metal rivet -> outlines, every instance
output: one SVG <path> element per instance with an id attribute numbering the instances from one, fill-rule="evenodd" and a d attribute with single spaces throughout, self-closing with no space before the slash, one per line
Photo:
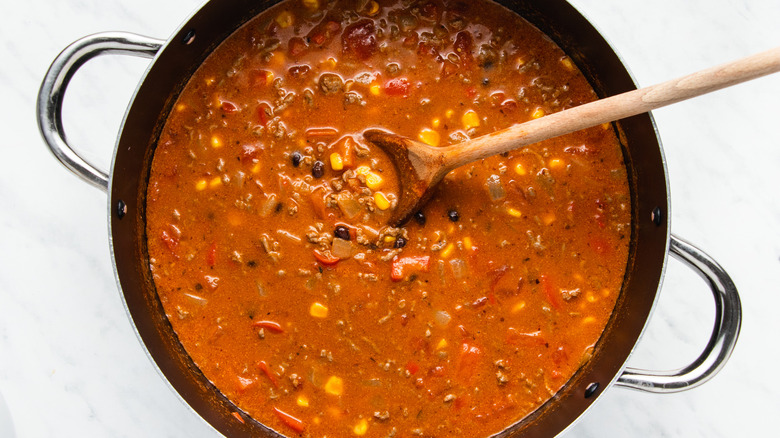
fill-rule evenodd
<path id="1" fill-rule="evenodd" d="M 186 45 L 190 45 L 194 40 L 195 39 L 196 33 L 194 29 L 189 29 L 182 39 L 182 43 Z"/>
<path id="2" fill-rule="evenodd" d="M 591 397 L 598 391 L 599 387 L 600 386 L 598 382 L 593 382 L 586 387 L 585 391 L 584 396 L 586 399 Z"/>
<path id="3" fill-rule="evenodd" d="M 123 200 L 119 200 L 117 204 L 117 206 L 116 213 L 119 219 L 123 218 L 127 212 L 127 207 Z"/>
<path id="4" fill-rule="evenodd" d="M 659 226 L 662 225 L 663 219 L 663 214 L 660 208 L 659 207 L 655 207 L 652 211 L 651 215 L 651 219 L 655 225 Z"/>

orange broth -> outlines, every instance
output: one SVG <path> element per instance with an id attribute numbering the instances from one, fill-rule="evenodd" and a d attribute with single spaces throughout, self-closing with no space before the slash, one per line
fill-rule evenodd
<path id="1" fill-rule="evenodd" d="M 283 434 L 294 436 L 489 436 L 526 417 L 561 389 L 591 354 L 613 310 L 625 274 L 630 236 L 630 195 L 622 152 L 611 126 L 596 127 L 464 166 L 448 175 L 435 196 L 411 221 L 397 228 L 385 225 L 397 199 L 398 185 L 391 162 L 362 139 L 363 130 L 377 127 L 442 147 L 596 99 L 594 91 L 569 57 L 524 19 L 490 2 L 295 0 L 276 5 L 235 32 L 208 57 L 178 97 L 157 144 L 147 194 L 147 235 L 150 264 L 157 292 L 179 340 L 205 376 L 243 412 Z"/>

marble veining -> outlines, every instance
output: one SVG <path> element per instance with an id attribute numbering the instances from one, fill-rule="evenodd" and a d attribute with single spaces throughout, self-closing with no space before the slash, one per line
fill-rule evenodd
<path id="1" fill-rule="evenodd" d="M 199 5 L 199 1 L 30 0 L 7 7 L 0 33 L 0 127 L 2 159 L 0 163 L 0 437 L 88 436 L 93 437 L 213 437 L 219 434 L 191 411 L 161 378 L 136 337 L 114 280 L 108 244 L 105 195 L 70 175 L 47 151 L 37 131 L 34 107 L 41 78 L 55 56 L 71 41 L 97 31 L 124 30 L 165 39 Z M 590 437 L 658 436 L 663 437 L 771 436 L 780 403 L 780 384 L 772 377 L 780 357 L 776 335 L 780 330 L 776 314 L 780 304 L 780 201 L 778 196 L 780 153 L 780 74 L 654 112 L 668 163 L 671 192 L 673 232 L 704 248 L 729 271 L 742 294 L 744 313 L 742 336 L 729 364 L 715 379 L 694 391 L 662 396 L 611 387 L 565 436 Z M 747 0 L 572 0 L 617 49 L 640 85 L 648 85 L 780 45 L 780 2 Z M 87 64 L 75 77 L 65 100 L 64 122 L 69 138 L 87 158 L 107 169 L 122 114 L 148 61 L 106 56 Z M 698 276 L 672 260 L 649 329 L 629 361 L 630 366 L 658 369 L 679 367 L 694 359 L 708 338 L 714 312 L 709 292 Z"/>

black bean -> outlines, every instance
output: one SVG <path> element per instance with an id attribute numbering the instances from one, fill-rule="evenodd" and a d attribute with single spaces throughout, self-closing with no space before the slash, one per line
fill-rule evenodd
<path id="1" fill-rule="evenodd" d="M 417 211 L 414 215 L 415 220 L 420 226 L 424 226 L 426 222 L 426 218 L 423 212 L 421 211 Z"/>
<path id="2" fill-rule="evenodd" d="M 482 83 L 483 86 L 488 86 L 490 83 L 489 79 L 487 78 L 483 78 Z"/>
<path id="3" fill-rule="evenodd" d="M 393 247 L 396 248 L 401 248 L 405 246 L 407 242 L 408 241 L 404 238 L 400 236 L 398 236 L 395 241 Z"/>
<path id="4" fill-rule="evenodd" d="M 323 162 L 318 160 L 313 164 L 312 169 L 312 175 L 316 178 L 321 178 L 324 174 L 324 164 Z"/>
<path id="5" fill-rule="evenodd" d="M 344 226 L 340 225 L 335 228 L 335 232 L 334 233 L 335 237 L 345 240 L 350 240 L 350 234 L 348 228 Z"/>
<path id="6" fill-rule="evenodd" d="M 453 209 L 448 211 L 448 215 L 449 219 L 453 222 L 458 222 L 459 218 L 459 215 L 457 211 Z"/>
<path id="7" fill-rule="evenodd" d="M 297 167 L 299 166 L 302 159 L 302 156 L 300 152 L 296 151 L 294 151 L 291 155 L 291 159 L 293 167 Z"/>

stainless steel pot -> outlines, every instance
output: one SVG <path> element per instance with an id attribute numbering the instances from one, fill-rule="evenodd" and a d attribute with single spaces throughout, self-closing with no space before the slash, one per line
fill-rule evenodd
<path id="1" fill-rule="evenodd" d="M 82 179 L 109 194 L 110 242 L 116 277 L 137 333 L 156 365 L 182 398 L 216 429 L 226 435 L 240 437 L 277 434 L 242 413 L 243 422 L 232 415 L 239 410 L 208 381 L 185 352 L 168 322 L 151 280 L 145 241 L 145 198 L 150 166 L 158 135 L 170 109 L 189 78 L 204 59 L 225 37 L 278 0 L 225 0 L 208 2 L 166 41 L 125 33 L 104 33 L 88 36 L 71 44 L 53 61 L 39 92 L 37 113 L 40 131 L 52 152 L 64 165 Z M 737 289 L 725 271 L 705 253 L 669 233 L 669 194 L 665 162 L 652 116 L 646 113 L 614 124 L 624 149 L 632 190 L 632 247 L 624 286 L 611 320 L 590 361 L 582 367 L 564 389 L 531 415 L 498 436 L 539 437 L 556 435 L 574 423 L 606 389 L 613 385 L 664 394 L 693 388 L 712 378 L 725 364 L 735 346 L 741 323 L 741 307 Z M 126 111 L 109 174 L 81 158 L 66 141 L 61 120 L 62 98 L 73 73 L 92 57 L 112 53 L 154 58 Z M 694 362 L 678 370 L 657 372 L 626 368 L 625 363 L 640 338 L 655 305 L 670 252 L 702 276 L 712 290 L 715 301 L 715 323 L 708 345 Z M 610 46 L 584 17 L 563 0 L 500 1 L 548 34 L 575 61 L 601 97 L 636 89 L 630 74 Z"/>

